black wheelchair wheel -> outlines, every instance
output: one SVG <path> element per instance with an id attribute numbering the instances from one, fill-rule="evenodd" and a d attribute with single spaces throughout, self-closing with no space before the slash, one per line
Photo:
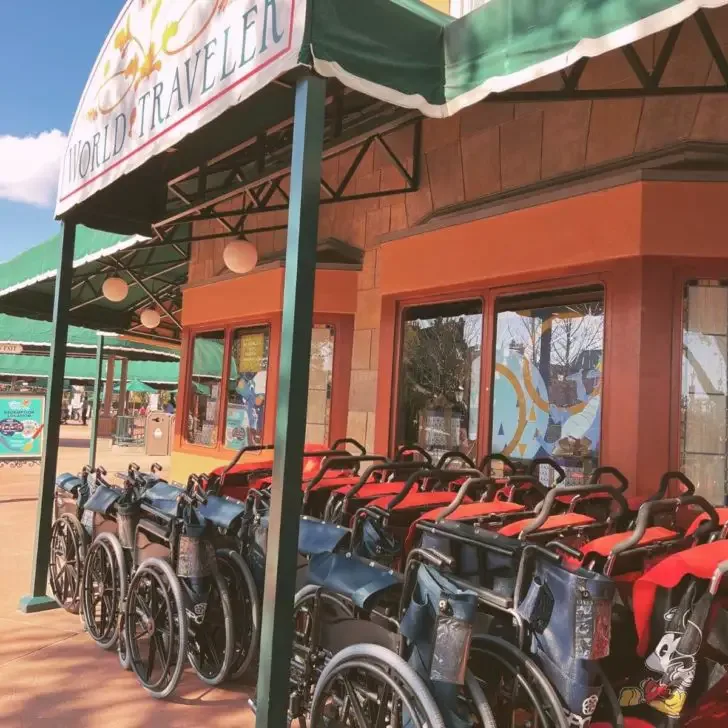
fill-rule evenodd
<path id="1" fill-rule="evenodd" d="M 229 549 L 219 549 L 216 554 L 218 568 L 226 583 L 232 604 L 234 635 L 235 642 L 233 663 L 230 672 L 230 679 L 237 679 L 246 673 L 251 666 L 257 654 L 260 630 L 260 605 L 257 587 L 249 567 L 239 553 Z"/>
<path id="2" fill-rule="evenodd" d="M 568 722 L 557 692 L 535 662 L 512 644 L 500 638 L 486 635 L 475 635 L 472 640 L 468 665 L 470 670 L 474 674 L 494 712 L 497 725 L 513 728 L 526 728 L 534 725 L 540 728 L 568 728 Z"/>
<path id="3" fill-rule="evenodd" d="M 124 632 L 131 668 L 146 691 L 155 698 L 166 698 L 173 692 L 181 676 L 187 652 L 188 626 L 181 586 L 177 577 L 168 563 L 158 558 L 150 558 L 143 562 L 135 574 L 130 584 L 124 614 Z"/>
<path id="4" fill-rule="evenodd" d="M 80 586 L 87 539 L 80 522 L 73 515 L 64 514 L 53 523 L 51 535 L 49 574 L 50 587 L 55 600 L 62 608 L 71 613 L 78 614 L 80 609 Z"/>
<path id="5" fill-rule="evenodd" d="M 82 612 L 86 630 L 94 641 L 103 649 L 112 649 L 117 643 L 119 631 L 119 612 L 126 594 L 127 577 L 126 568 L 122 547 L 117 537 L 109 533 L 102 533 L 92 543 L 85 558 L 81 594 Z"/>
<path id="6" fill-rule="evenodd" d="M 207 684 L 213 686 L 219 685 L 228 677 L 235 655 L 235 637 L 231 599 L 224 578 L 216 571 L 211 576 L 211 585 L 206 609 L 201 623 L 189 622 L 188 656 L 190 663 L 200 679 Z"/>
<path id="7" fill-rule="evenodd" d="M 350 726 L 358 728 L 378 728 L 386 725 L 413 728 L 444 728 L 445 722 L 434 700 L 425 683 L 405 661 L 395 653 L 379 645 L 361 644 L 344 649 L 332 658 L 323 670 L 315 687 L 311 708 L 310 726 L 335 725 L 339 728 Z"/>

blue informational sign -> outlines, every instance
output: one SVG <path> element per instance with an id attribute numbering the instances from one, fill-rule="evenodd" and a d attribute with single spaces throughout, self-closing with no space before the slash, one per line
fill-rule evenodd
<path id="1" fill-rule="evenodd" d="M 44 412 L 45 399 L 43 395 L 23 393 L 19 394 L 0 394 L 0 459 L 40 459 L 42 456 Z"/>

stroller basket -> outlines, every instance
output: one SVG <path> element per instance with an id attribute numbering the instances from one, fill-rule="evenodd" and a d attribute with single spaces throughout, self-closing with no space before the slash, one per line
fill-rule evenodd
<path id="1" fill-rule="evenodd" d="M 135 541 L 135 533 L 140 517 L 140 507 L 138 503 L 132 504 L 117 504 L 116 516 L 118 531 L 118 536 L 122 546 L 125 550 L 133 548 Z"/>

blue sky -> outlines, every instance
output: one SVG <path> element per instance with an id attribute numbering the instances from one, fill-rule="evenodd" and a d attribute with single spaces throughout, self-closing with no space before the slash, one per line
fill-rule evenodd
<path id="1" fill-rule="evenodd" d="M 123 4 L 123 0 L 0 0 L 0 121 L 0 262 L 51 236 L 59 229 L 53 218 L 57 169 L 74 113 L 88 75 L 106 36 Z"/>

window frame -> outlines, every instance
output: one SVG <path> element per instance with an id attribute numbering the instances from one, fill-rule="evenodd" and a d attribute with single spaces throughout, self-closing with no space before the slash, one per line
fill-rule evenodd
<path id="1" fill-rule="evenodd" d="M 482 399 L 483 371 L 485 367 L 485 335 L 487 328 L 487 320 L 486 299 L 482 291 L 469 295 L 458 295 L 454 294 L 435 298 L 429 297 L 420 301 L 409 301 L 399 309 L 397 324 L 397 340 L 395 364 L 395 375 L 396 385 L 393 395 L 393 407 L 390 442 L 391 453 L 403 443 L 399 441 L 399 421 L 400 399 L 403 388 L 404 369 L 401 365 L 402 361 L 403 341 L 408 311 L 426 306 L 437 306 L 463 302 L 480 303 L 481 309 L 480 313 L 482 320 L 480 333 L 481 337 L 480 392 L 479 396 L 478 431 L 476 454 L 480 457 L 480 444 L 482 428 L 480 405 Z"/>
<path id="2" fill-rule="evenodd" d="M 186 423 L 191 403 L 193 351 L 196 337 L 202 334 L 214 332 L 224 332 L 224 344 L 222 382 L 229 377 L 232 342 L 235 331 L 243 329 L 257 330 L 267 328 L 269 332 L 269 360 L 266 398 L 263 414 L 263 442 L 268 443 L 273 441 L 275 432 L 276 406 L 278 393 L 280 348 L 282 320 L 282 312 L 273 312 L 267 315 L 208 322 L 183 328 L 182 345 L 185 354 L 180 362 L 180 381 L 177 412 L 179 421 L 175 426 L 174 449 L 187 453 L 215 458 L 229 458 L 237 451 L 225 446 L 225 427 L 227 411 L 227 397 L 218 412 L 217 427 L 218 434 L 216 444 L 208 446 L 190 442 L 187 438 Z M 331 327 L 334 338 L 334 348 L 329 427 L 330 439 L 346 436 L 351 375 L 354 322 L 353 315 L 333 313 L 329 314 L 314 313 L 313 326 L 323 325 Z"/>
<path id="3" fill-rule="evenodd" d="M 495 289 L 491 290 L 491 325 L 493 336 L 490 341 L 489 368 L 488 428 L 487 447 L 489 451 L 492 441 L 492 416 L 494 405 L 494 391 L 496 356 L 497 318 L 500 311 L 513 310 L 502 306 L 503 300 L 523 299 L 523 305 L 527 306 L 530 301 L 538 302 L 539 307 L 557 306 L 565 299 L 574 298 L 571 302 L 588 301 L 590 296 L 597 296 L 600 290 L 604 310 L 602 362 L 604 370 L 601 383 L 601 399 L 599 415 L 600 442 L 595 467 L 602 465 L 602 456 L 604 448 L 603 436 L 604 432 L 605 392 L 607 388 L 608 340 L 608 305 L 607 286 L 604 280 L 586 280 L 576 283 L 573 278 L 569 285 L 558 287 L 544 284 L 556 284 L 560 281 L 549 281 L 531 286 L 519 286 L 514 289 Z M 562 278 L 561 283 L 566 283 Z"/>
<path id="4" fill-rule="evenodd" d="M 483 309 L 483 316 L 477 456 L 481 459 L 490 449 L 492 430 L 493 388 L 496 349 L 495 344 L 497 301 L 503 298 L 542 296 L 557 299 L 574 291 L 597 287 L 601 289 L 605 308 L 604 323 L 604 371 L 602 379 L 602 404 L 609 396 L 609 376 L 611 368 L 609 358 L 611 330 L 609 268 L 592 272 L 578 273 L 534 281 L 523 280 L 511 283 L 486 281 L 481 285 L 450 286 L 440 291 L 419 292 L 409 295 L 392 295 L 383 301 L 380 334 L 384 343 L 387 338 L 391 343 L 391 350 L 385 344 L 380 348 L 379 374 L 390 377 L 387 386 L 380 387 L 377 397 L 377 408 L 386 408 L 386 418 L 377 417 L 377 430 L 386 423 L 386 436 L 377 436 L 377 441 L 385 444 L 391 454 L 397 446 L 397 423 L 402 374 L 401 369 L 402 345 L 406 310 L 422 306 L 471 300 L 481 300 Z M 599 452 L 599 462 L 602 458 L 605 446 L 605 407 L 603 403 L 600 412 L 600 431 L 602 435 Z M 392 318 L 389 326 L 387 320 L 391 314 Z"/>

